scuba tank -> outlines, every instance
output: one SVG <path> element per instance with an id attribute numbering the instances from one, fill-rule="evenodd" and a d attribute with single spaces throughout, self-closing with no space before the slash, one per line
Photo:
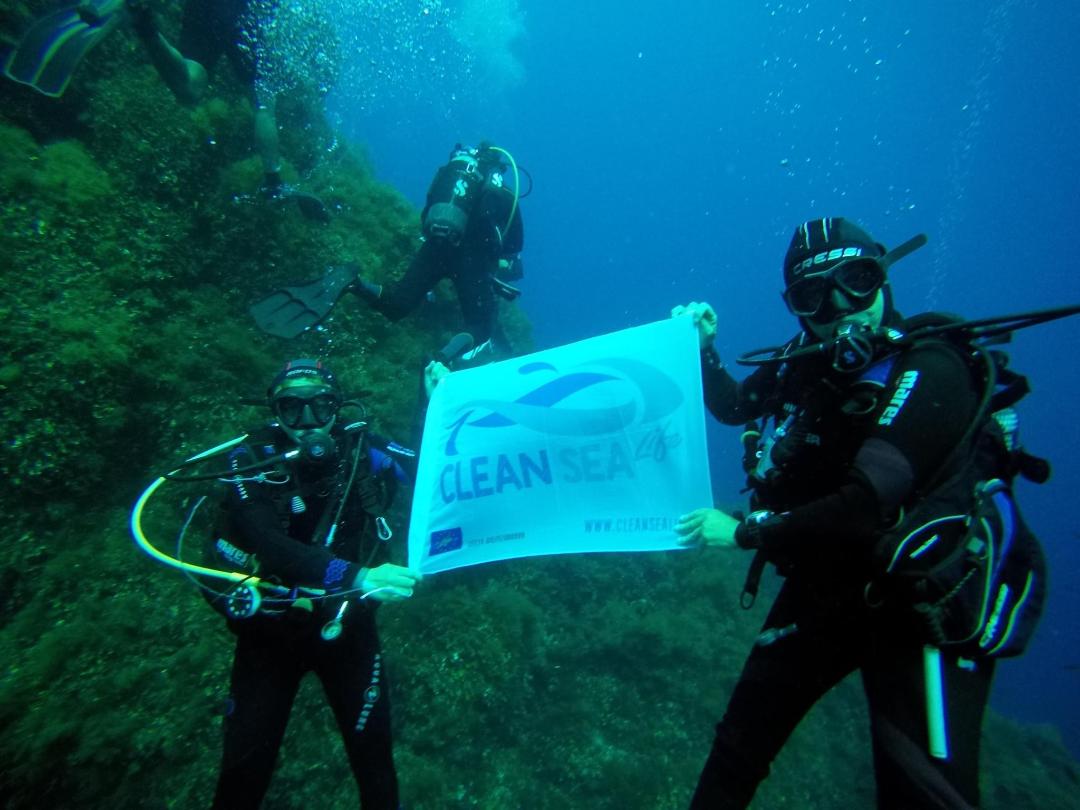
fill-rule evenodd
<path id="1" fill-rule="evenodd" d="M 450 161 L 438 170 L 427 193 L 427 204 L 422 217 L 422 229 L 425 237 L 443 239 L 454 245 L 459 244 L 468 227 L 470 218 L 488 180 L 481 164 L 479 150 L 463 148 L 459 145 L 451 156 Z"/>

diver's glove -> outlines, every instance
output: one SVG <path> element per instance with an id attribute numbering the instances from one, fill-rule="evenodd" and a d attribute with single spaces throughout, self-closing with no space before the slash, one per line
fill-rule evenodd
<path id="1" fill-rule="evenodd" d="M 717 333 L 718 320 L 716 312 L 711 305 L 705 302 L 691 302 L 684 306 L 677 306 L 672 309 L 671 316 L 676 317 L 683 315 L 690 315 L 697 330 L 701 349 L 705 350 L 712 346 Z"/>
<path id="2" fill-rule="evenodd" d="M 155 14 L 149 0 L 126 0 L 125 5 L 132 23 L 132 27 L 138 37 L 144 41 L 151 39 L 157 35 L 159 30 Z"/>
<path id="3" fill-rule="evenodd" d="M 420 573 L 411 569 L 389 563 L 385 563 L 373 569 L 362 568 L 354 581 L 354 587 L 361 590 L 365 599 L 370 598 L 380 602 L 401 601 L 411 596 L 415 587 L 423 577 Z"/>
<path id="4" fill-rule="evenodd" d="M 451 373 L 448 367 L 438 360 L 433 360 L 427 364 L 424 370 L 424 388 L 427 400 L 429 401 L 435 389 L 441 381 L 443 379 Z"/>
<path id="5" fill-rule="evenodd" d="M 736 548 L 735 534 L 740 523 L 738 519 L 720 510 L 712 508 L 701 508 L 680 516 L 675 526 L 675 532 L 681 545 L 698 546 L 712 546 L 724 548 Z"/>

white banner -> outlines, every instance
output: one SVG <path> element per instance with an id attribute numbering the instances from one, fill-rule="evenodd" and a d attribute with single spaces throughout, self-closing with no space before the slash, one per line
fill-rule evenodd
<path id="1" fill-rule="evenodd" d="M 690 317 L 680 317 L 481 367 L 452 373 L 436 387 L 427 415 L 409 533 L 409 567 L 428 573 L 514 557 L 578 552 L 663 550 L 678 548 L 672 526 L 681 513 L 712 504 L 706 448 L 704 414 L 697 333 Z"/>

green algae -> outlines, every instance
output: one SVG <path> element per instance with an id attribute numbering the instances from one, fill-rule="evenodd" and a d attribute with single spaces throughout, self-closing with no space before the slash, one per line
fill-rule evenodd
<path id="1" fill-rule="evenodd" d="M 223 68 L 209 101 L 190 110 L 173 103 L 131 37 L 117 34 L 95 51 L 62 101 L 46 103 L 8 82 L 0 87 L 0 241 L 8 278 L 0 304 L 0 436 L 0 503 L 8 534 L 0 549 L 0 803 L 10 807 L 202 807 L 208 805 L 216 773 L 232 638 L 187 582 L 141 556 L 126 530 L 127 511 L 142 487 L 177 459 L 231 437 L 265 415 L 239 399 L 259 395 L 269 375 L 287 356 L 324 355 L 352 390 L 364 389 L 379 432 L 408 439 L 416 399 L 416 375 L 427 355 L 460 327 L 459 310 L 444 285 L 422 312 L 395 326 L 352 301 L 343 302 L 325 330 L 288 343 L 258 333 L 246 314 L 247 305 L 276 284 L 319 276 L 326 264 L 356 260 L 378 282 L 401 273 L 417 245 L 417 214 L 398 192 L 379 183 L 361 152 L 339 145 L 308 103 L 285 107 L 285 178 L 324 198 L 334 215 L 328 227 L 313 227 L 294 210 L 253 199 L 262 170 L 250 153 L 251 106 Z M 685 806 L 763 610 L 737 610 L 741 574 L 719 556 L 672 555 L 596 555 L 516 561 L 439 575 L 410 602 L 381 611 L 382 634 L 392 680 L 399 773 L 409 808 L 676 808 Z M 869 807 L 873 794 L 868 736 L 858 686 L 847 681 L 815 709 L 784 751 L 756 806 L 814 808 Z M 1080 772 L 1053 734 L 990 716 L 985 745 L 985 807 L 1072 807 Z M 356 795 L 334 723 L 313 680 L 301 689 L 266 808 L 356 805 Z M 152 536 L 170 543 L 191 492 L 176 486 L 146 517 Z M 529 326 L 521 310 L 507 306 L 505 324 L 515 346 L 529 347 Z M 163 21 L 175 31 L 175 8 Z"/>

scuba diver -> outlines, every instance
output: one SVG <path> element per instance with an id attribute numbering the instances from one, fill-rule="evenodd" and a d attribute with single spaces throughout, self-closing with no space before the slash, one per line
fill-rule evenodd
<path id="1" fill-rule="evenodd" d="M 1042 610 L 1045 573 L 1041 550 L 1015 509 L 1008 484 L 1017 473 L 1042 482 L 1050 469 L 1019 447 L 1012 404 L 1026 392 L 1023 379 L 966 338 L 979 332 L 932 313 L 906 320 L 894 308 L 887 274 L 890 265 L 926 242 L 921 235 L 889 252 L 859 225 L 840 217 L 808 221 L 797 228 L 784 259 L 784 301 L 803 329 L 787 345 L 745 355 L 739 360 L 759 367 L 739 383 L 726 370 L 713 345 L 719 316 L 707 302 L 675 307 L 672 316 L 692 316 L 700 334 L 705 404 L 721 423 L 746 426 L 743 437 L 753 513 L 745 517 L 703 507 L 679 518 L 676 530 L 685 544 L 756 550 L 743 595 L 743 607 L 752 605 L 764 563 L 772 563 L 784 580 L 731 696 L 692 800 L 692 808 L 744 808 L 789 736 L 816 701 L 851 672 L 859 670 L 869 705 L 878 808 L 975 808 L 979 803 L 978 758 L 982 721 L 997 657 L 1021 654 Z"/>
<path id="2" fill-rule="evenodd" d="M 448 277 L 454 285 L 466 328 L 476 342 L 472 355 L 478 358 L 491 349 L 507 354 L 511 350 L 498 322 L 498 296 L 512 301 L 521 291 L 507 283 L 523 277 L 520 255 L 524 241 L 522 218 L 519 207 L 518 166 L 507 151 L 483 142 L 476 149 L 456 145 L 447 164 L 438 170 L 428 190 L 421 218 L 423 243 L 401 280 L 382 286 L 359 278 L 350 289 L 393 322 L 412 312 L 439 281 Z M 510 190 L 503 180 L 508 167 L 513 170 L 516 185 Z"/>
<path id="3" fill-rule="evenodd" d="M 518 202 L 523 195 L 519 193 L 520 170 L 509 151 L 482 142 L 476 149 L 456 146 L 448 163 L 439 169 L 431 184 L 421 218 L 423 243 L 401 279 L 383 286 L 361 278 L 362 267 L 352 262 L 328 267 L 320 278 L 272 290 L 248 309 L 260 330 L 289 340 L 320 326 L 347 291 L 357 295 L 394 322 L 412 312 L 442 278 L 452 279 L 472 347 L 457 359 L 458 367 L 483 364 L 512 351 L 498 321 L 498 297 L 514 301 L 521 291 L 507 282 L 522 279 L 523 224 Z M 514 189 L 507 188 L 503 175 L 509 166 L 514 176 Z"/>
<path id="4" fill-rule="evenodd" d="M 133 27 L 160 76 L 181 104 L 196 105 L 206 92 L 209 72 L 224 53 L 243 82 L 251 87 L 254 106 L 253 143 L 263 165 L 264 179 L 258 194 L 269 202 L 295 202 L 305 218 L 326 224 L 331 217 L 323 201 L 286 183 L 282 180 L 276 107 L 279 94 L 302 85 L 317 88 L 323 93 L 334 81 L 340 60 L 337 35 L 314 7 L 288 6 L 276 3 L 258 3 L 253 0 L 185 0 L 179 42 L 174 47 L 161 32 L 149 0 L 125 0 Z"/>
<path id="5" fill-rule="evenodd" d="M 138 543 L 154 558 L 192 574 L 212 605 L 225 616 L 236 641 L 228 707 L 224 721 L 224 749 L 214 808 L 258 808 L 269 785 L 297 688 L 307 671 L 318 675 L 334 714 L 365 810 L 398 810 L 398 788 L 392 755 L 388 684 L 375 621 L 377 603 L 407 600 L 420 580 L 419 573 L 388 561 L 391 529 L 383 514 L 398 483 L 411 482 L 416 454 L 367 432 L 365 421 L 342 421 L 341 408 L 359 403 L 344 399 L 337 377 L 318 360 L 296 360 L 288 363 L 272 380 L 265 396 L 275 420 L 243 437 L 192 458 L 149 488 L 133 510 L 132 529 Z M 148 542 L 141 528 L 142 509 L 156 487 L 166 480 L 208 480 L 224 482 L 225 496 L 206 554 L 217 570 L 168 557 Z M 187 474 L 197 464 L 224 463 L 226 469 L 203 475 Z M 433 362 L 426 371 L 429 392 L 446 370 Z M 205 584 L 226 579 L 229 585 Z"/>

